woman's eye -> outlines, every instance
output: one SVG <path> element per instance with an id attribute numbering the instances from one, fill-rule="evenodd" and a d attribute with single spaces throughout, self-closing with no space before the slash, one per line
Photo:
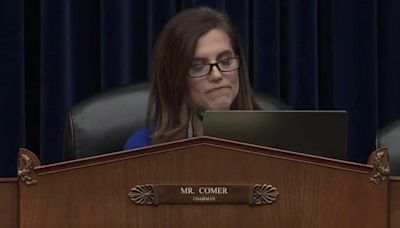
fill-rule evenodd
<path id="1" fill-rule="evenodd" d="M 225 60 L 221 60 L 220 63 L 222 66 L 230 66 L 232 64 L 232 60 L 230 59 L 223 59 Z"/>
<path id="2" fill-rule="evenodd" d="M 192 64 L 191 70 L 194 71 L 202 71 L 204 69 L 204 65 L 202 64 L 194 64 L 193 66 Z"/>

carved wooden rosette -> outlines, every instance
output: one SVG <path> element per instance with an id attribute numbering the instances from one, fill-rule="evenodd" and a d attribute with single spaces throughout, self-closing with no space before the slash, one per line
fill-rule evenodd
<path id="1" fill-rule="evenodd" d="M 145 184 L 147 185 L 138 185 L 131 189 L 131 190 L 128 195 L 130 197 L 131 201 L 135 203 L 135 204 L 144 205 L 153 205 L 154 203 L 154 186 L 149 184 Z"/>
<path id="2" fill-rule="evenodd" d="M 260 185 L 261 184 L 256 184 L 255 186 L 254 184 L 253 197 L 253 201 L 254 205 L 272 204 L 276 200 L 279 195 L 279 193 L 276 188 L 271 185 L 264 184 Z"/>
<path id="3" fill-rule="evenodd" d="M 21 148 L 19 152 L 18 161 L 18 177 L 20 181 L 24 183 L 28 186 L 34 185 L 38 183 L 38 181 L 34 179 L 36 175 L 35 176 L 34 169 L 35 167 L 40 166 L 40 164 L 39 160 L 34 153 L 26 149 Z"/>
<path id="4" fill-rule="evenodd" d="M 389 162 L 388 148 L 387 147 L 383 147 L 378 149 L 371 154 L 367 163 L 373 166 L 373 170 L 371 174 L 370 181 L 374 183 L 375 184 L 379 184 L 383 182 L 388 180 L 389 175 L 390 171 Z"/>

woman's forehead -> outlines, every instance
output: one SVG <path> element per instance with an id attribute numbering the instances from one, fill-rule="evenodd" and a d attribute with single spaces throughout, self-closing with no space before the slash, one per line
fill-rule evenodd
<path id="1" fill-rule="evenodd" d="M 211 30 L 199 38 L 197 42 L 195 51 L 194 58 L 200 58 L 205 59 L 216 58 L 221 55 L 230 55 L 234 54 L 233 47 L 232 49 L 231 41 L 228 35 L 224 30 L 217 28 Z"/>

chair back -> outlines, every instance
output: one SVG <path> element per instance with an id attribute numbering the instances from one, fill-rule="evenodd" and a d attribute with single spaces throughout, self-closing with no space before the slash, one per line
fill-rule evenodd
<path id="1" fill-rule="evenodd" d="M 126 140 L 135 130 L 144 126 L 145 124 L 149 86 L 146 84 L 136 84 L 134 85 L 116 89 L 90 98 L 83 101 L 73 108 L 69 114 L 64 138 L 64 158 L 67 160 L 91 156 L 122 150 Z"/>
<path id="2" fill-rule="evenodd" d="M 377 135 L 376 140 L 377 147 L 385 146 L 388 147 L 389 151 L 390 175 L 396 176 L 400 176 L 400 120 L 397 120 L 380 130 Z"/>

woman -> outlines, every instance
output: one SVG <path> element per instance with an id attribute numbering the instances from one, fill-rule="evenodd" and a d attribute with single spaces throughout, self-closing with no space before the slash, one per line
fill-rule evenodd
<path id="1" fill-rule="evenodd" d="M 200 107 L 208 110 L 225 110 L 234 109 L 239 110 L 260 109 L 255 100 L 249 82 L 247 68 L 242 49 L 239 44 L 239 40 L 235 30 L 226 15 L 209 8 L 201 7 L 182 11 L 170 20 L 158 37 L 154 49 L 154 69 L 150 92 L 147 114 L 147 127 L 140 130 L 130 137 L 124 149 L 129 149 L 202 135 L 202 123 L 196 112 Z"/>

